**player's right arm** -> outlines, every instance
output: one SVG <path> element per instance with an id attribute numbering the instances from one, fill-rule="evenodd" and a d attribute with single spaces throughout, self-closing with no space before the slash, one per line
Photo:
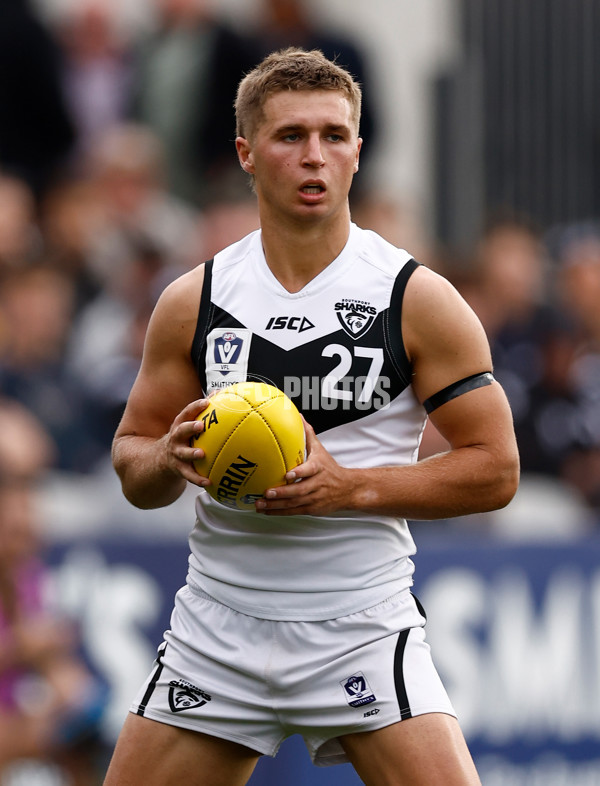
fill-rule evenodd
<path id="1" fill-rule="evenodd" d="M 194 419 L 207 406 L 190 354 L 197 318 L 205 267 L 199 266 L 170 284 L 161 295 L 149 322 L 140 369 L 129 396 L 124 413 L 113 440 L 112 453 L 113 464 L 120 478 L 124 494 L 133 505 L 142 508 L 156 508 L 170 504 L 180 496 L 188 481 L 198 485 L 205 484 L 191 463 L 194 457 L 200 457 L 203 453 L 190 447 L 190 437 L 202 429 L 202 425 Z"/>

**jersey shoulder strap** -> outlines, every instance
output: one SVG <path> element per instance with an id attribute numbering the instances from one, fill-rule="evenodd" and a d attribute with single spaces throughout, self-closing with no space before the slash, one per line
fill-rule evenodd
<path id="1" fill-rule="evenodd" d="M 191 348 L 191 357 L 193 364 L 199 375 L 200 379 L 204 379 L 204 363 L 202 357 L 202 348 L 206 342 L 206 338 L 212 318 L 214 308 L 211 300 L 212 288 L 212 276 L 214 259 L 210 259 L 204 263 L 205 270 L 197 322 Z"/>
<path id="2" fill-rule="evenodd" d="M 407 356 L 403 340 L 401 324 L 402 320 L 402 307 L 405 290 L 410 277 L 421 264 L 411 257 L 399 272 L 395 280 L 390 300 L 390 305 L 386 315 L 386 332 L 389 344 L 390 357 L 396 371 L 407 387 L 410 383 L 411 379 L 410 361 Z"/>

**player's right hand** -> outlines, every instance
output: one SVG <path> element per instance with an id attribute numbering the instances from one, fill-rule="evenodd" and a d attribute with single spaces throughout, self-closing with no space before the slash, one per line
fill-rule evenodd
<path id="1" fill-rule="evenodd" d="M 191 438 L 202 432 L 204 428 L 202 421 L 197 419 L 200 414 L 208 405 L 208 398 L 203 398 L 194 401 L 187 405 L 175 418 L 168 432 L 163 439 L 166 463 L 170 470 L 197 486 L 205 486 L 210 484 L 210 480 L 198 474 L 192 462 L 205 456 L 204 452 L 201 448 L 191 446 Z"/>

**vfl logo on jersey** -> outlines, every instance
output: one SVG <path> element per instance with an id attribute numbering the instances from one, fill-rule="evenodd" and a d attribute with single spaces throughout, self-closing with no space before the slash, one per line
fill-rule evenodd
<path id="1" fill-rule="evenodd" d="M 214 341 L 214 359 L 216 364 L 221 364 L 221 372 L 224 376 L 230 373 L 230 366 L 235 366 L 243 345 L 243 340 L 232 331 L 227 331 L 221 336 L 216 337 Z"/>
<path id="2" fill-rule="evenodd" d="M 280 316 L 276 317 L 271 317 L 266 326 L 266 330 L 279 330 L 286 329 L 296 331 L 300 333 L 315 327 L 315 325 L 307 318 L 303 316 L 301 317 L 296 316 L 292 317 L 284 316 Z"/>
<path id="3" fill-rule="evenodd" d="M 179 712 L 187 710 L 194 709 L 204 706 L 212 697 L 201 689 L 183 680 L 169 682 L 169 688 L 168 701 L 172 712 Z"/>
<path id="4" fill-rule="evenodd" d="M 376 697 L 372 691 L 363 673 L 357 672 L 340 683 L 343 689 L 348 704 L 353 707 L 360 707 L 375 701 Z"/>
<path id="5" fill-rule="evenodd" d="M 221 389 L 233 383 L 246 381 L 252 332 L 244 328 L 218 328 L 212 330 L 207 337 L 206 360 L 207 393 Z"/>
<path id="6" fill-rule="evenodd" d="M 354 338 L 357 338 L 363 335 L 369 330 L 373 323 L 377 313 L 376 309 L 369 303 L 365 301 L 355 300 L 346 298 L 335 304 L 335 310 L 340 323 L 348 335 Z"/>

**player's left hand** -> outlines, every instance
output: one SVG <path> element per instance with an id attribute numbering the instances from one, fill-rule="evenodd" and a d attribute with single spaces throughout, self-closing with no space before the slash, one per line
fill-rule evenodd
<path id="1" fill-rule="evenodd" d="M 256 502 L 256 512 L 277 515 L 328 515 L 348 508 L 349 470 L 340 466 L 317 438 L 313 428 L 305 421 L 307 460 L 286 474 L 287 485 L 268 489 L 264 497 Z"/>

